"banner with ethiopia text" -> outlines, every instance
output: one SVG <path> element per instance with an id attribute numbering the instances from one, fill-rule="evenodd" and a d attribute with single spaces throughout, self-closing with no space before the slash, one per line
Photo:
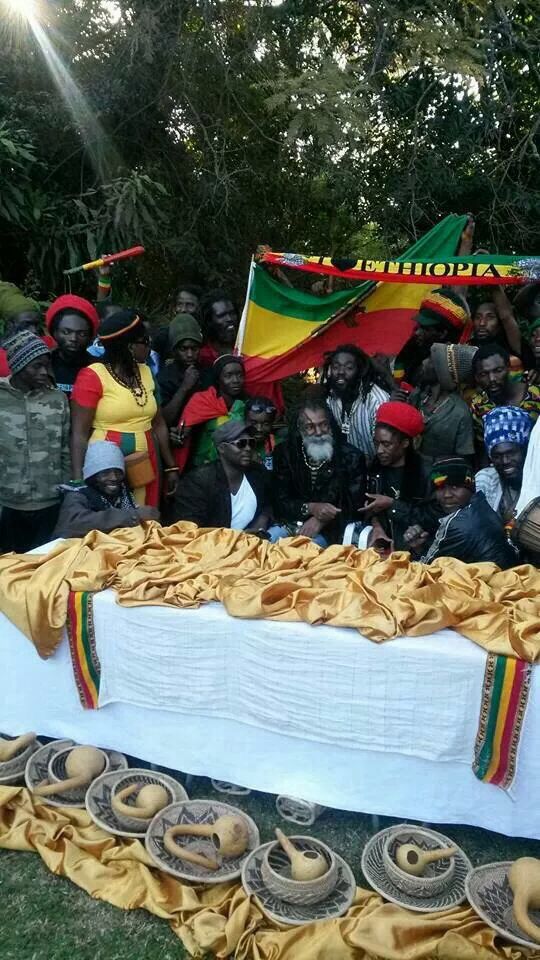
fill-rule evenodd
<path id="1" fill-rule="evenodd" d="M 480 285 L 521 284 L 540 279 L 540 257 L 520 257 L 481 255 L 466 257 L 448 257 L 441 261 L 415 260 L 350 259 L 307 256 L 291 253 L 280 253 L 268 251 L 261 256 L 260 260 L 272 265 L 355 280 L 373 280 L 381 282 L 430 284 L 434 282 L 456 285 Z"/>
<path id="2" fill-rule="evenodd" d="M 425 283 L 377 283 L 370 281 L 353 286 L 348 282 L 349 288 L 326 296 L 319 296 L 290 288 L 274 279 L 266 267 L 253 264 L 237 347 L 246 359 L 246 384 L 249 392 L 260 392 L 264 383 L 273 383 L 308 368 L 321 365 L 325 353 L 340 344 L 351 343 L 361 347 L 369 354 L 382 353 L 394 356 L 399 352 L 414 328 L 414 319 L 424 298 L 441 284 L 439 280 Z M 467 216 L 449 215 L 422 237 L 402 255 L 403 261 L 443 262 L 456 254 Z"/>

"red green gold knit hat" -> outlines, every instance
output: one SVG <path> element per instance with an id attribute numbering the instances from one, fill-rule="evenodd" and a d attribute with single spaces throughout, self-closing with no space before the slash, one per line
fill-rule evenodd
<path id="1" fill-rule="evenodd" d="M 444 323 L 455 329 L 461 331 L 469 319 L 469 311 L 460 296 L 448 288 L 440 288 L 433 291 L 422 301 L 417 319 L 419 324 L 426 327 L 440 325 Z"/>

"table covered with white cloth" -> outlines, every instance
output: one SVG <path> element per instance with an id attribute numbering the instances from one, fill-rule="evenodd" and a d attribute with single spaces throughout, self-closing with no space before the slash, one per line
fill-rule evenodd
<path id="1" fill-rule="evenodd" d="M 146 761 L 189 773 L 230 781 L 273 794 L 285 793 L 335 808 L 441 823 L 467 823 L 515 836 L 540 838 L 540 755 L 537 732 L 540 728 L 540 678 L 534 668 L 529 703 L 522 731 L 517 774 L 510 794 L 476 779 L 471 768 L 487 653 L 477 645 L 448 629 L 420 638 L 405 637 L 377 645 L 351 629 L 295 623 L 234 619 L 216 602 L 196 609 L 144 606 L 120 607 L 110 589 L 94 596 L 94 621 L 97 652 L 101 662 L 100 709 L 83 710 L 77 694 L 66 636 L 52 659 L 40 660 L 33 646 L 4 615 L 0 615 L 0 663 L 1 671 L 0 730 L 11 735 L 33 729 L 43 735 L 118 749 Z"/>

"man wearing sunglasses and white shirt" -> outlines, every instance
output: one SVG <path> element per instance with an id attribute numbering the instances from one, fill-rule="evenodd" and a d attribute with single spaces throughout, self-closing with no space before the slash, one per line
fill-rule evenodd
<path id="1" fill-rule="evenodd" d="M 228 421 L 215 430 L 213 440 L 218 452 L 217 461 L 195 468 L 184 475 L 177 491 L 173 513 L 174 522 L 181 520 L 194 522 L 200 527 L 222 527 L 246 531 L 267 539 L 267 530 L 271 517 L 269 484 L 270 473 L 254 461 L 256 441 L 244 421 Z"/>

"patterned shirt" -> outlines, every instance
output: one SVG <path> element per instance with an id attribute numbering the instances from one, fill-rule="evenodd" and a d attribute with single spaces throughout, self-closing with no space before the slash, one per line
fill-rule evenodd
<path id="1" fill-rule="evenodd" d="M 473 420 L 475 435 L 482 442 L 484 433 L 483 417 L 496 407 L 502 405 L 496 403 L 490 399 L 485 391 L 482 390 L 475 393 L 470 400 L 470 407 Z M 517 403 L 511 403 L 506 402 L 505 405 L 516 406 L 527 412 L 531 417 L 534 423 L 540 417 L 540 388 L 534 385 L 527 387 L 523 398 Z"/>
<path id="2" fill-rule="evenodd" d="M 383 403 L 389 400 L 389 395 L 385 390 L 374 384 L 363 399 L 360 395 L 353 403 L 349 413 L 344 410 L 342 400 L 336 395 L 331 392 L 326 400 L 337 423 L 349 444 L 364 453 L 367 461 L 371 461 L 375 455 L 374 436 L 376 411 Z"/>

